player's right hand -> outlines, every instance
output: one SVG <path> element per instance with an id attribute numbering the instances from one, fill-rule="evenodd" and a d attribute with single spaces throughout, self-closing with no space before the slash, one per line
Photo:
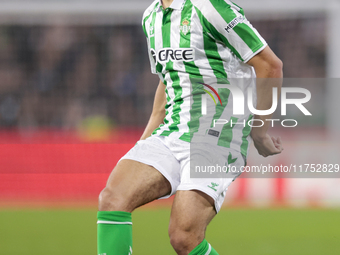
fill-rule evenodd
<path id="1" fill-rule="evenodd" d="M 267 157 L 273 155 L 280 154 L 283 150 L 282 142 L 280 137 L 277 138 L 269 136 L 267 133 L 265 136 L 261 138 L 257 137 L 253 137 L 255 148 L 257 149 L 258 153 L 264 157 Z"/>

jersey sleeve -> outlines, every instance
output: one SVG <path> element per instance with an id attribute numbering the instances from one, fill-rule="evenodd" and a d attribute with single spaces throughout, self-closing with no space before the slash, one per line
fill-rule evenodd
<path id="1" fill-rule="evenodd" d="M 148 34 L 148 31 L 150 31 L 150 27 L 148 30 L 147 27 L 147 22 L 148 16 L 149 14 L 147 9 L 144 13 L 142 21 L 142 26 L 145 36 L 146 36 L 147 46 L 148 53 L 151 70 L 151 73 L 156 74 L 157 74 L 156 69 L 156 67 L 154 57 L 154 51 L 151 47 L 150 38 Z"/>
<path id="2" fill-rule="evenodd" d="M 227 47 L 242 61 L 246 63 L 253 57 L 265 48 L 267 44 L 263 38 L 247 19 L 244 14 L 243 9 L 228 0 L 210 0 L 209 6 L 210 11 L 206 12 L 206 16 L 204 19 L 206 28 L 214 39 L 223 43 Z"/>
<path id="3" fill-rule="evenodd" d="M 150 44 L 150 42 L 148 38 L 146 38 L 147 42 L 147 47 L 149 58 L 151 70 L 152 75 L 153 74 L 157 74 L 156 69 L 155 61 L 154 58 L 153 49 L 151 49 Z"/>

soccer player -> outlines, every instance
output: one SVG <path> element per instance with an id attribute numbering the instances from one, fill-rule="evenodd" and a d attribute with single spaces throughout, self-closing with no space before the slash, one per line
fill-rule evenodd
<path id="1" fill-rule="evenodd" d="M 282 74 L 282 63 L 271 50 L 265 41 L 246 18 L 242 8 L 228 0 L 155 0 L 145 12 L 142 23 L 147 40 L 152 72 L 158 75 L 160 79 L 155 95 L 152 114 L 140 140 L 118 163 L 112 172 L 99 198 L 98 227 L 98 255 L 123 255 L 132 254 L 132 226 L 131 211 L 156 199 L 168 197 L 176 193 L 172 207 L 169 228 L 170 243 L 178 255 L 195 255 L 218 254 L 215 250 L 205 239 L 205 231 L 209 223 L 220 210 L 227 188 L 237 176 L 210 178 L 190 178 L 190 166 L 196 159 L 206 164 L 232 165 L 237 167 L 245 166 L 251 136 L 258 153 L 266 157 L 283 151 L 281 139 L 268 136 L 267 132 L 270 122 L 264 121 L 272 116 L 253 115 L 246 109 L 243 115 L 234 115 L 233 110 L 233 94 L 230 87 L 236 79 L 245 81 L 237 86 L 245 92 L 248 87 L 255 85 L 257 96 L 256 110 L 269 110 L 272 104 L 273 88 L 280 90 Z M 203 110 L 205 104 L 202 95 L 212 91 L 216 84 L 230 89 L 218 89 L 219 101 L 215 106 L 209 97 L 206 101 L 206 114 Z M 261 127 L 251 128 L 248 121 L 253 119 L 265 123 Z M 224 125 L 213 125 L 213 120 L 222 118 L 230 121 Z M 195 152 L 190 153 L 193 142 L 195 142 Z M 256 77 L 260 79 L 252 83 Z M 154 249 L 150 242 L 150 250 Z"/>

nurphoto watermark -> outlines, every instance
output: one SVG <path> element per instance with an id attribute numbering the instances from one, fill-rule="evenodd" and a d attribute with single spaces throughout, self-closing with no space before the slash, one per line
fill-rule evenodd
<path id="1" fill-rule="evenodd" d="M 336 82 L 325 79 L 258 79 L 254 78 L 244 79 L 231 78 L 217 81 L 196 81 L 191 89 L 194 93 L 190 122 L 194 124 L 190 130 L 191 141 L 190 150 L 191 155 L 190 168 L 192 178 L 233 178 L 246 176 L 246 178 L 274 178 L 278 176 L 292 178 L 340 178 L 339 161 L 340 156 L 339 143 L 340 133 L 327 136 L 328 124 L 338 117 L 328 113 L 340 108 L 340 100 L 333 100 L 331 108 L 327 108 L 328 99 L 324 89 L 328 84 Z M 284 150 L 281 154 L 266 158 L 260 157 L 252 144 L 252 129 L 264 127 L 269 129 L 267 134 L 274 137 L 282 136 Z M 261 104 L 264 97 L 267 101 L 265 108 Z"/>

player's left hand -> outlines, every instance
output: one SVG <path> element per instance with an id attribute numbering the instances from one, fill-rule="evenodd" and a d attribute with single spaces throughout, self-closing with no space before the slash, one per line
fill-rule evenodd
<path id="1" fill-rule="evenodd" d="M 280 137 L 277 138 L 269 136 L 267 133 L 263 138 L 259 138 L 253 137 L 254 143 L 255 146 L 259 154 L 263 156 L 263 157 L 267 157 L 273 155 L 280 154 L 283 150 L 282 141 Z"/>

